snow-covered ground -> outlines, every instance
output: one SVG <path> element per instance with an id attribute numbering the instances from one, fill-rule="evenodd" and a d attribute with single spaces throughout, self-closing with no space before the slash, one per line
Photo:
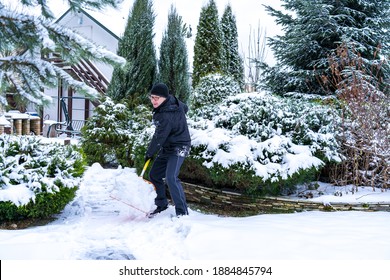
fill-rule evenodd
<path id="1" fill-rule="evenodd" d="M 388 271 L 390 260 L 390 212 L 306 212 L 290 214 L 267 214 L 241 218 L 225 217 L 201 213 L 195 209 L 190 209 L 190 215 L 179 219 L 175 218 L 173 206 L 153 219 L 146 218 L 144 213 L 153 209 L 154 188 L 142 179 L 131 168 L 104 169 L 98 164 L 93 164 L 87 171 L 76 197 L 54 221 L 46 225 L 17 230 L 0 230 L 0 258 L 3 262 L 2 274 L 6 279 L 22 266 L 23 270 L 17 275 L 29 277 L 35 276 L 42 280 L 49 279 L 56 275 L 56 279 L 114 279 L 130 275 L 122 274 L 124 268 L 162 267 L 166 269 L 173 267 L 181 269 L 186 267 L 203 268 L 203 279 L 226 279 L 227 275 L 214 274 L 219 267 L 250 266 L 270 265 L 274 271 L 272 275 L 266 274 L 257 276 L 272 279 L 285 279 L 292 276 L 310 280 L 314 272 L 316 280 L 350 276 L 354 279 L 365 279 L 369 276 L 381 276 Z M 362 188 L 353 194 L 348 187 L 336 188 L 322 183 L 318 192 L 314 193 L 313 200 L 321 200 L 328 204 L 333 201 L 390 202 L 390 192 L 374 192 L 369 188 Z M 252 279 L 256 276 L 230 274 L 229 278 Z M 117 260 L 113 262 L 77 262 L 77 260 Z M 161 279 L 155 275 L 147 279 Z M 144 278 L 133 275 L 132 279 Z M 344 195 L 335 196 L 335 191 Z M 50 260 L 61 260 L 60 264 Z"/>
<path id="2" fill-rule="evenodd" d="M 173 206 L 153 219 L 146 218 L 144 213 L 153 209 L 154 191 L 152 186 L 144 181 L 131 168 L 104 169 L 98 164 L 94 164 L 87 171 L 77 196 L 55 220 L 49 224 L 20 230 L 0 230 L 0 259 L 47 260 L 95 260 L 99 259 L 126 260 L 253 260 L 263 259 L 282 260 L 357 260 L 361 259 L 382 260 L 390 260 L 390 212 L 308 212 L 289 214 L 270 214 L 239 218 L 227 217 L 200 213 L 197 209 L 191 209 L 189 216 L 178 219 L 170 217 L 174 214 Z M 311 200 L 322 200 L 327 203 L 334 201 L 385 202 L 390 201 L 390 192 L 373 192 L 371 188 L 362 188 L 356 193 L 350 192 L 348 188 L 339 188 L 336 192 L 343 192 L 343 196 L 335 196 L 335 187 L 321 185 L 321 196 L 316 196 Z"/>

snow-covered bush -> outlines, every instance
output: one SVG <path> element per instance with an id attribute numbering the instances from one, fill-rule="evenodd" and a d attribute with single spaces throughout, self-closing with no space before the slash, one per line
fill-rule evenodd
<path id="1" fill-rule="evenodd" d="M 198 115 L 202 109 L 204 105 L 213 105 L 217 104 L 227 97 L 239 93 L 240 89 L 239 85 L 233 78 L 229 76 L 216 73 L 207 75 L 201 78 L 199 83 L 196 88 L 195 88 L 190 100 L 190 106 L 192 110 L 198 110 Z"/>
<path id="2" fill-rule="evenodd" d="M 208 186 L 239 189 L 248 192 L 255 192 L 260 189 L 265 193 L 279 194 L 295 187 L 298 183 L 313 180 L 321 168 L 328 162 L 336 162 L 340 161 L 335 133 L 339 119 L 333 107 L 324 105 L 317 101 L 303 100 L 299 98 L 278 97 L 267 93 L 239 93 L 238 85 L 227 77 L 215 74 L 202 78 L 204 88 L 197 86 L 188 118 L 192 142 L 192 152 L 182 168 L 180 177 L 185 180 L 194 180 Z M 96 113 L 87 126 L 84 135 L 83 145 L 86 155 L 100 163 L 109 163 L 107 159 L 115 160 L 122 165 L 141 168 L 144 163 L 144 155 L 154 130 L 151 121 L 151 110 L 142 106 L 129 112 L 124 105 L 115 104 L 111 101 L 107 101 L 97 108 Z M 123 152 L 118 154 L 117 149 Z"/>
<path id="3" fill-rule="evenodd" d="M 129 110 L 126 105 L 113 102 L 108 96 L 103 103 L 95 109 L 94 114 L 83 128 L 83 137 L 81 144 L 86 156 L 88 164 L 99 163 L 103 166 L 114 166 L 118 165 L 125 166 L 134 166 L 139 158 L 134 155 L 141 145 L 145 145 L 143 138 L 146 127 L 150 127 L 151 111 L 144 106 L 139 106 L 133 110 Z"/>
<path id="4" fill-rule="evenodd" d="M 327 106 L 292 98 L 283 98 L 264 93 L 241 93 L 224 98 L 217 104 L 206 105 L 193 111 L 189 123 L 191 130 L 193 149 L 191 158 L 185 166 L 183 175 L 187 178 L 197 180 L 208 175 L 208 183 L 214 186 L 235 188 L 251 192 L 260 189 L 267 193 L 279 194 L 285 190 L 292 188 L 298 183 L 307 180 L 314 180 L 313 176 L 326 162 L 339 161 L 338 144 L 335 137 L 335 129 L 338 123 L 338 118 L 332 107 Z"/>
<path id="5" fill-rule="evenodd" d="M 341 143 L 341 151 L 345 157 L 342 163 L 333 165 L 331 169 L 331 181 L 339 185 L 353 184 L 357 186 L 368 186 L 386 188 L 390 187 L 390 97 L 387 93 L 389 88 L 388 84 L 384 87 L 378 77 L 382 78 L 378 73 L 389 67 L 385 59 L 373 67 L 369 68 L 364 67 L 363 59 L 359 53 L 343 44 L 333 56 L 328 59 L 333 75 L 331 80 L 335 83 L 336 93 L 340 101 L 343 118 L 340 128 L 339 142 Z"/>
<path id="6" fill-rule="evenodd" d="M 5 220 L 16 220 L 26 218 L 47 218 L 59 212 L 72 200 L 79 185 L 80 181 L 85 169 L 85 163 L 82 153 L 74 146 L 66 146 L 55 143 L 42 143 L 40 137 L 24 136 L 18 137 L 4 134 L 0 136 L 0 221 Z"/>

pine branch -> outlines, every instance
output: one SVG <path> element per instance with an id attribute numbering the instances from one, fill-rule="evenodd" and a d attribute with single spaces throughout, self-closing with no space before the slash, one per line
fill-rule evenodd
<path id="1" fill-rule="evenodd" d="M 113 65 L 123 66 L 126 61 L 123 57 L 117 55 L 96 44 L 70 29 L 53 22 L 50 13 L 46 0 L 21 0 L 21 4 L 26 8 L 31 7 L 41 6 L 42 15 L 40 17 L 13 11 L 0 3 L 0 86 L 8 92 L 13 88 L 17 93 L 34 103 L 41 105 L 46 104 L 51 100 L 42 93 L 44 88 L 56 86 L 58 79 L 64 79 L 65 83 L 90 96 L 96 96 L 96 91 L 85 84 L 74 79 L 62 68 L 44 59 L 52 53 L 59 54 L 60 59 L 71 65 L 83 60 L 97 61 Z M 68 3 L 74 9 L 89 6 L 96 8 L 101 8 L 108 5 L 114 6 L 123 1 L 115 0 L 100 0 L 80 1 L 73 0 Z M 1 98 L 1 103 L 6 103 L 6 98 Z"/>

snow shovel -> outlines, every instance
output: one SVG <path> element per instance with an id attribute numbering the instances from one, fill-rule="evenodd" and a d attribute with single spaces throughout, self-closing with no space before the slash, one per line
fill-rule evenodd
<path id="1" fill-rule="evenodd" d="M 141 173 L 139 177 L 143 178 L 145 172 L 151 160 L 152 159 L 148 159 L 145 163 Z"/>
<path id="2" fill-rule="evenodd" d="M 139 177 L 141 178 L 146 182 L 153 185 L 151 182 L 143 178 L 144 175 L 149 164 L 151 160 L 152 159 L 148 159 L 145 163 L 141 173 Z"/>
<path id="3" fill-rule="evenodd" d="M 135 209 L 143 213 L 147 216 L 149 215 L 149 213 L 143 210 L 128 203 L 114 196 L 110 195 L 111 198 L 123 203 L 134 209 Z M 139 177 L 143 179 L 146 182 L 153 185 L 151 182 L 143 178 L 145 172 L 151 160 L 152 159 L 150 159 L 145 162 L 145 163 L 141 173 Z"/>

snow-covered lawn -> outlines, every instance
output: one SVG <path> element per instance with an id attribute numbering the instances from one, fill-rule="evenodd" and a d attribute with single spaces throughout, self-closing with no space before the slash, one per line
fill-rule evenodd
<path id="1" fill-rule="evenodd" d="M 144 181 L 131 168 L 104 169 L 96 163 L 88 169 L 76 198 L 55 221 L 47 225 L 20 230 L 0 230 L 0 259 L 88 260 L 105 259 L 124 260 L 128 259 L 147 260 L 256 260 L 260 259 L 285 260 L 359 260 L 363 259 L 378 260 L 390 260 L 390 212 L 308 212 L 289 214 L 270 214 L 239 218 L 225 217 L 201 213 L 195 209 L 191 209 L 189 216 L 178 219 L 170 217 L 174 212 L 173 205 L 164 213 L 152 219 L 145 218 L 145 213 L 153 209 L 154 190 L 152 186 Z M 354 194 L 350 192 L 341 196 L 333 196 L 335 188 L 331 186 L 323 187 L 322 191 L 330 190 L 321 197 L 316 197 L 312 200 L 337 201 L 350 201 L 369 202 L 390 201 L 390 192 L 373 192 L 368 187 Z"/>
<path id="2" fill-rule="evenodd" d="M 125 168 L 113 169 L 104 169 L 96 163 L 87 170 L 77 196 L 55 220 L 49 224 L 20 230 L 0 230 L 0 258 L 2 262 L 2 279 L 13 279 L 14 275 L 24 278 L 47 280 L 56 279 L 93 279 L 97 280 L 118 279 L 130 276 L 134 279 L 162 279 L 156 274 L 139 276 L 146 271 L 160 271 L 172 279 L 227 279 L 251 279 L 266 278 L 275 280 L 294 279 L 325 279 L 341 277 L 354 280 L 371 278 L 382 279 L 388 271 L 390 260 L 390 212 L 306 212 L 290 214 L 268 214 L 241 218 L 225 217 L 201 213 L 195 209 L 190 209 L 190 215 L 179 219 L 170 217 L 174 214 L 173 206 L 153 219 L 145 218 L 145 212 L 153 208 L 154 191 L 152 186 L 139 178 L 134 169 Z M 390 201 L 390 192 L 373 192 L 368 187 L 356 193 L 344 192 L 344 196 L 334 196 L 335 187 L 320 185 L 324 195 L 312 199 L 323 199 L 328 203 L 334 200 L 369 202 Z M 203 273 L 192 277 L 172 276 L 168 273 L 182 271 L 189 268 L 192 273 Z M 259 271 L 257 275 L 225 273 L 236 268 Z M 273 274 L 262 275 L 259 268 L 263 266 Z"/>

